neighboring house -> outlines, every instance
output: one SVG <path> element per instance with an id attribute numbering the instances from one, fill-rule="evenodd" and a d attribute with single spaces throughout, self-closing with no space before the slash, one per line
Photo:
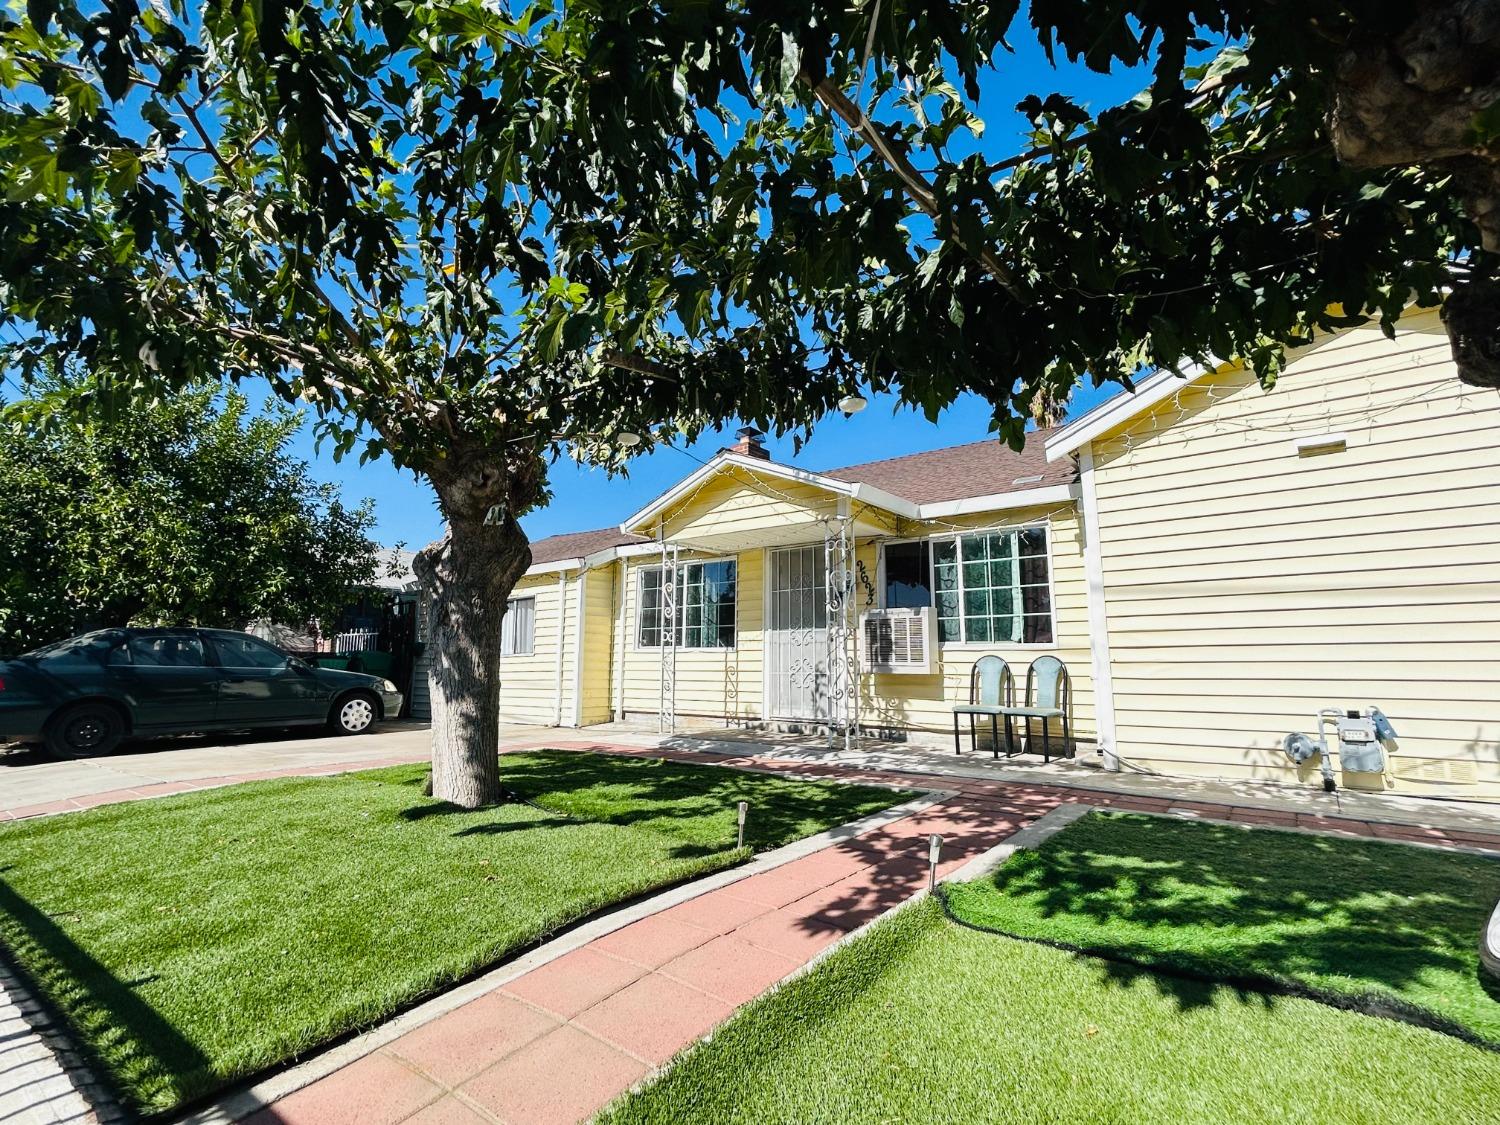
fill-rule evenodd
<path id="1" fill-rule="evenodd" d="M 1231 364 L 1185 378 L 1162 373 L 1065 427 L 1034 433 L 1020 454 L 989 441 L 820 472 L 770 462 L 753 431 L 618 527 L 540 540 L 505 621 L 501 720 L 579 726 L 642 716 L 669 728 L 688 720 L 858 729 L 895 738 L 951 736 L 951 705 L 967 699 L 974 659 L 990 652 L 1005 657 L 1022 687 L 1030 660 L 1056 654 L 1072 671 L 1075 734 L 1128 768 L 1233 777 L 1306 778 L 1279 751 L 1287 731 L 1312 731 L 1318 708 L 1380 705 L 1402 736 L 1387 773 L 1344 779 L 1416 792 L 1500 797 L 1500 398 L 1459 384 L 1436 313 L 1413 313 L 1390 341 L 1374 326 L 1332 335 L 1297 353 L 1271 393 Z M 851 574 L 848 596 L 827 575 Z"/>

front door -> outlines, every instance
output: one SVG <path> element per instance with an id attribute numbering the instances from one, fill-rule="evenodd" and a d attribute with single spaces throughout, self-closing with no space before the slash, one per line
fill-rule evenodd
<path id="1" fill-rule="evenodd" d="M 773 550 L 770 563 L 770 607 L 766 659 L 769 719 L 826 722 L 828 714 L 827 639 L 827 599 L 824 549 L 820 546 Z"/>

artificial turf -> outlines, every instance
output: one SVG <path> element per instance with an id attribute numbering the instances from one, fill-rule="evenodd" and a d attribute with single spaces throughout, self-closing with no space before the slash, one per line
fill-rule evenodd
<path id="1" fill-rule="evenodd" d="M 1280 978 L 1347 995 L 1375 993 L 1392 996 L 1467 1028 L 1482 1038 L 1500 1043 L 1500 991 L 1482 981 L 1477 947 L 1488 916 L 1500 895 L 1500 859 L 1400 844 L 1228 826 L 1140 815 L 1093 812 L 1034 850 L 1018 852 L 991 876 L 947 889 L 954 916 L 981 926 L 1121 953 L 1150 963 L 1180 966 L 1224 977 L 1251 974 Z"/>
<path id="2" fill-rule="evenodd" d="M 143 1112 L 162 1112 L 374 1022 L 592 911 L 891 805 L 903 797 L 887 789 L 805 782 L 726 769 L 602 755 L 545 752 L 505 756 L 504 784 L 544 808 L 518 802 L 470 813 L 423 796 L 426 766 L 404 766 L 335 776 L 266 781 L 0 826 L 0 944 L 58 1010 L 127 1103 Z M 736 803 L 750 802 L 746 850 L 736 848 Z"/>
<path id="3" fill-rule="evenodd" d="M 1500 1101 L 1500 1057 L 1433 1031 L 1341 1011 L 1307 1000 L 1274 998 L 1111 967 L 1108 963 L 956 926 L 930 898 L 906 908 L 807 973 L 757 1001 L 681 1058 L 656 1082 L 610 1106 L 601 1119 L 609 1125 L 868 1122 L 1187 1123 L 1336 1122 L 1340 1125 L 1494 1122 Z"/>

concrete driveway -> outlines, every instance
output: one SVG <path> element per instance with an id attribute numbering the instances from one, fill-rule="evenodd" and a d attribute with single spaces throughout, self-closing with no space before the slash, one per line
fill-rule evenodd
<path id="1" fill-rule="evenodd" d="M 323 766 L 381 758 L 425 759 L 430 753 L 430 732 L 426 724 L 392 722 L 381 724 L 373 733 L 356 736 L 290 736 L 287 731 L 176 737 L 126 743 L 120 752 L 104 757 L 72 761 L 52 759 L 40 751 L 0 748 L 0 811 L 160 783 L 310 766 Z"/>

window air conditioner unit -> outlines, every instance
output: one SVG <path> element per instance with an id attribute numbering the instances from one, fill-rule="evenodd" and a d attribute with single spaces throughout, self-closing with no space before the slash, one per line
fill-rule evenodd
<path id="1" fill-rule="evenodd" d="M 862 629 L 865 671 L 881 674 L 930 674 L 934 671 L 936 642 L 935 617 L 930 607 L 866 611 L 862 619 Z"/>

